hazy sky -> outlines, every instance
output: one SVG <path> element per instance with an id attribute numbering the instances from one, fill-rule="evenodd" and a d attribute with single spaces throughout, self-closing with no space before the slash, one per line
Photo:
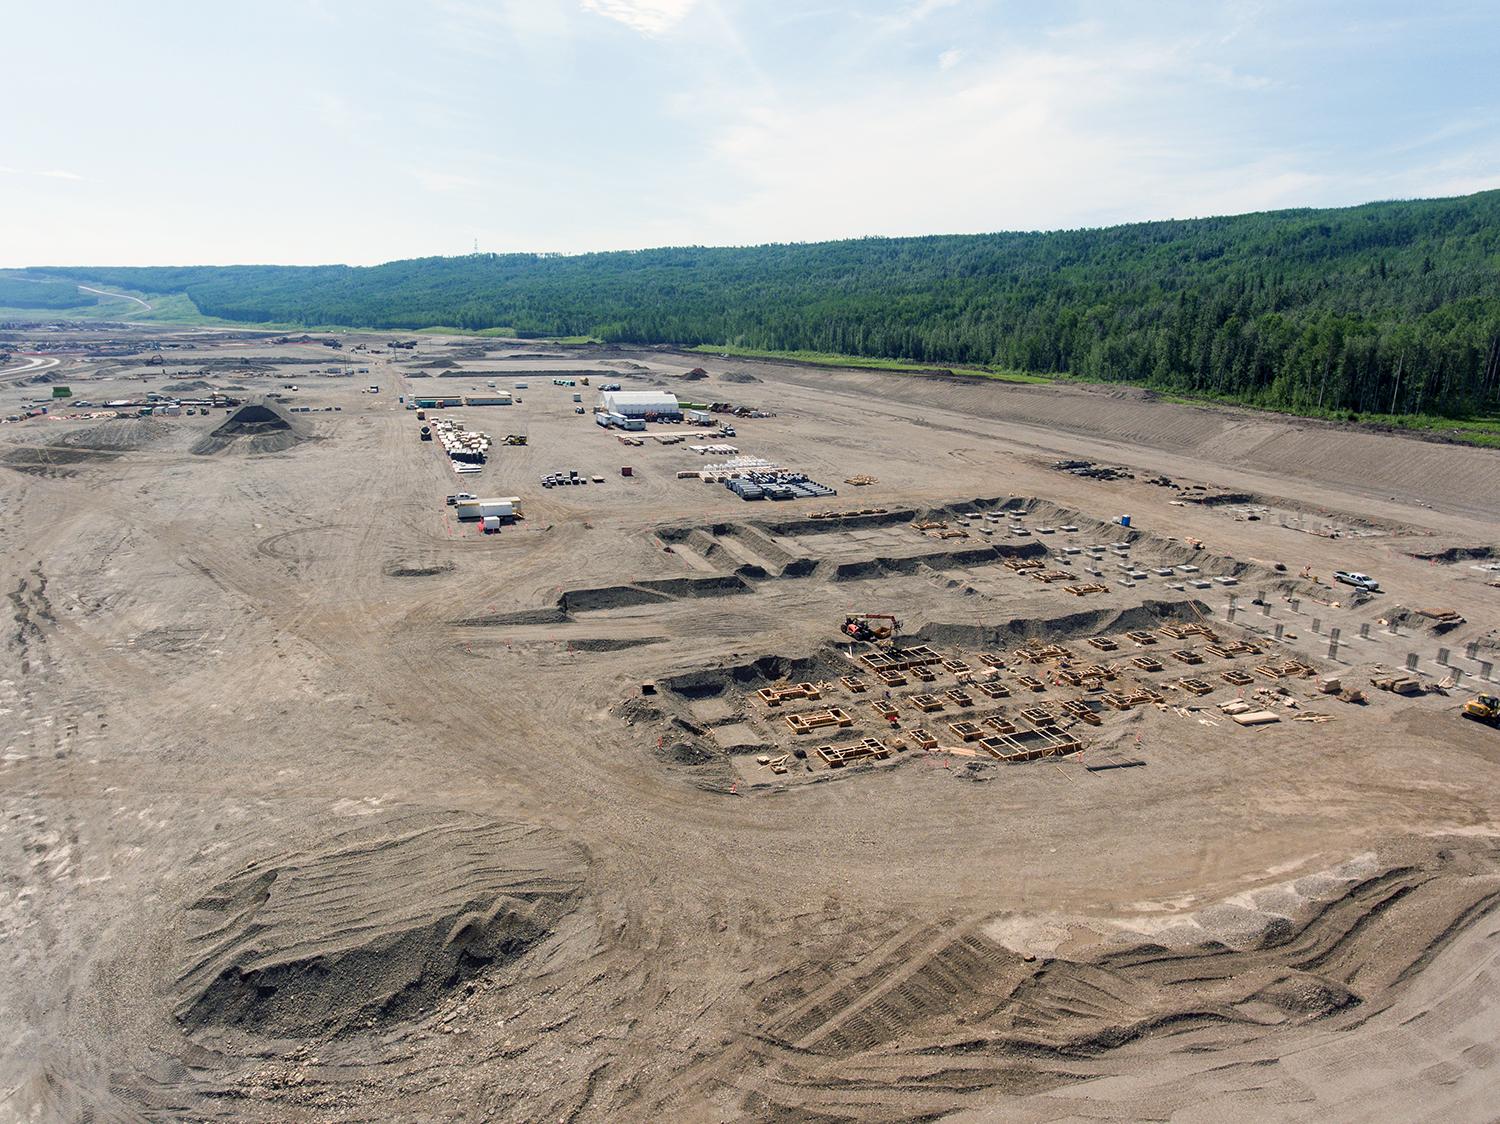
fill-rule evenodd
<path id="1" fill-rule="evenodd" d="M 0 104 L 0 265 L 371 262 L 473 249 L 554 251 L 821 239 L 859 235 L 1035 229 L 1464 192 L 1500 186 L 1499 4 L 1495 1 L 1019 2 L 1012 0 L 437 0 L 401 3 L 378 0 L 154 0 L 148 3 L 5 0 L 4 104 Z"/>

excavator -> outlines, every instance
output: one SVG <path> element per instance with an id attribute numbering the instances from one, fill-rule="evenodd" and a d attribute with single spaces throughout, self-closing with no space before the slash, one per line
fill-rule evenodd
<path id="1" fill-rule="evenodd" d="M 871 642 L 893 642 L 900 631 L 901 623 L 893 615 L 865 613 L 851 615 L 846 618 L 841 630 L 845 636 L 856 641 Z M 882 625 L 873 622 L 888 622 Z"/>
<path id="2" fill-rule="evenodd" d="M 525 446 L 529 443 L 526 435 L 508 434 L 503 440 L 503 444 L 509 446 Z"/>
<path id="3" fill-rule="evenodd" d="M 1463 717 L 1494 726 L 1500 726 L 1500 697 L 1480 694 L 1465 703 L 1461 712 Z"/>

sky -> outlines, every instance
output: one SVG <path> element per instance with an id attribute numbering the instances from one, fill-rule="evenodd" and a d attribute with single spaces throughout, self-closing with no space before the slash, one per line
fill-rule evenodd
<path id="1" fill-rule="evenodd" d="M 0 126 L 0 266 L 373 262 L 475 250 L 556 252 L 1096 226 L 1129 221 L 1466 193 L 1500 186 L 1500 85 L 1492 72 L 1500 10 L 1495 0 L 1242 0 L 1189 2 L 962 0 L 225 0 L 221 1 L 7 0 Z"/>

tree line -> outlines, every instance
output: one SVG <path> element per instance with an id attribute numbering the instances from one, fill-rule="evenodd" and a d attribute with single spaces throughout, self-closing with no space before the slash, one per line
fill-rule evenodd
<path id="1" fill-rule="evenodd" d="M 1451 199 L 1387 202 L 1342 209 L 1296 210 L 1060 232 L 866 239 L 732 248 L 681 247 L 579 255 L 490 254 L 400 261 L 373 267 L 211 267 L 47 271 L 153 293 L 185 292 L 206 315 L 247 322 L 396 328 L 509 326 L 525 336 L 594 335 L 609 341 L 816 351 L 954 365 L 976 364 L 1121 382 L 1306 412 L 1472 415 L 1500 409 L 1500 190 Z"/>

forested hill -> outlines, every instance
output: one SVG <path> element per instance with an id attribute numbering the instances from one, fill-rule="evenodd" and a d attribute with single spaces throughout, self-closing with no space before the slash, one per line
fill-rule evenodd
<path id="1" fill-rule="evenodd" d="M 949 364 L 982 364 L 1136 383 L 1299 410 L 1471 414 L 1500 407 L 1500 190 L 1453 199 L 1379 203 L 1337 210 L 1299 210 L 1064 232 L 878 239 L 737 248 L 672 248 L 575 256 L 489 255 L 409 260 L 372 267 L 224 267 L 48 270 L 44 272 L 152 293 L 186 292 L 204 314 L 240 321 L 405 328 L 437 325 L 512 328 L 524 335 L 592 335 L 615 341 L 808 350 Z"/>

